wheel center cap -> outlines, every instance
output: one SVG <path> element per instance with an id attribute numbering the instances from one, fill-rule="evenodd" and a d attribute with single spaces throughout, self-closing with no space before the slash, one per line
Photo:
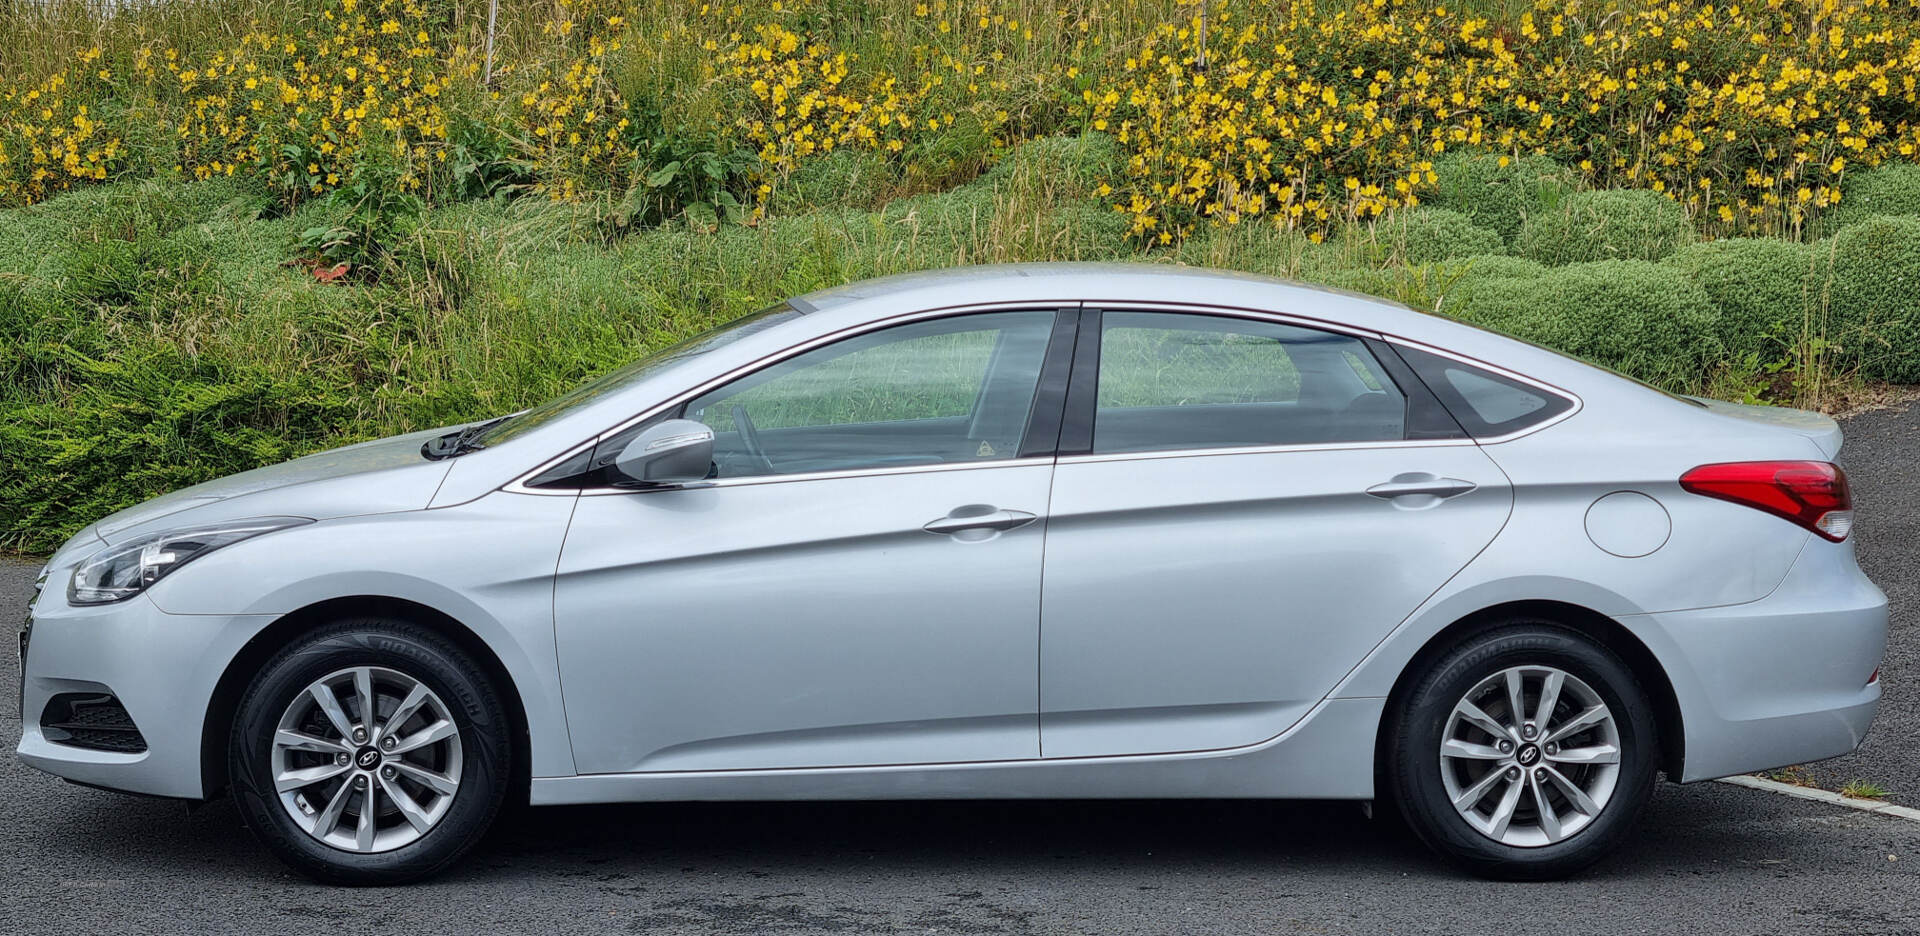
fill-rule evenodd
<path id="1" fill-rule="evenodd" d="M 369 746 L 360 749 L 355 756 L 355 763 L 361 770 L 371 770 L 380 764 L 382 756 L 376 748 Z"/>
<path id="2" fill-rule="evenodd" d="M 1534 744 L 1524 744 L 1516 753 L 1516 762 L 1523 766 L 1530 766 L 1536 763 L 1540 758 L 1540 748 Z"/>

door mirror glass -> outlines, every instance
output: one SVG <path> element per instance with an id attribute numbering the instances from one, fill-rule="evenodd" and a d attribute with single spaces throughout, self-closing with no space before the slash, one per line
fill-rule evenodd
<path id="1" fill-rule="evenodd" d="M 700 422 L 686 419 L 672 419 L 655 424 L 642 432 L 623 448 L 615 460 L 615 468 L 627 481 L 648 484 L 670 484 L 703 480 L 709 476 L 712 467 L 714 434 L 712 429 Z"/>

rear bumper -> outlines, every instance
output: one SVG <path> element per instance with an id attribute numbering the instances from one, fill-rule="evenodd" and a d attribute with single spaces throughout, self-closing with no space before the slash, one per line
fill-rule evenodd
<path id="1" fill-rule="evenodd" d="M 1734 606 L 1634 616 L 1622 620 L 1633 631 L 1663 635 L 1666 651 L 1655 648 L 1671 679 L 1683 713 L 1685 745 L 1683 783 L 1813 761 L 1850 753 L 1862 743 L 1876 714 L 1881 694 L 1880 682 L 1868 680 L 1881 664 L 1887 639 L 1888 615 L 1886 597 L 1857 568 L 1851 544 L 1834 544 L 1812 538 L 1782 583 L 1765 599 Z"/>

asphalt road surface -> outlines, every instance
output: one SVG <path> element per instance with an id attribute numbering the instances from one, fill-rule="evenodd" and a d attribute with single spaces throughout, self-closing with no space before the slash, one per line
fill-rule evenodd
<path id="1" fill-rule="evenodd" d="M 226 801 L 199 808 L 73 787 L 0 758 L 0 934 L 184 933 L 366 934 L 575 933 L 1507 933 L 1920 934 L 1920 824 L 1718 784 L 1661 787 L 1637 837 L 1619 854 L 1570 882 L 1514 886 L 1467 879 L 1435 861 L 1393 823 L 1365 819 L 1354 804 L 1200 802 L 665 805 L 537 809 L 508 819 L 460 869 L 429 884 L 382 890 L 327 889 L 290 874 L 252 840 Z M 1871 778 L 1912 804 L 1920 776 L 1915 757 L 1920 548 L 1920 409 L 1851 419 L 1845 462 L 1855 481 L 1862 563 L 1896 602 L 1882 719 L 1861 752 L 1813 768 L 1823 783 Z M 32 565 L 0 562 L 0 621 L 23 607 Z M 19 735 L 11 705 L 0 716 L 0 739 Z M 16 671 L 2 666 L 0 700 L 14 697 Z"/>

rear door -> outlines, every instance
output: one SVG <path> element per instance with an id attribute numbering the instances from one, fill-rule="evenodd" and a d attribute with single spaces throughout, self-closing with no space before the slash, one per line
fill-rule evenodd
<path id="1" fill-rule="evenodd" d="M 1047 525 L 1041 631 L 1041 741 L 1043 757 L 1105 756 L 1231 748 L 1270 739 L 1294 723 L 1394 627 L 1492 540 L 1508 516 L 1512 497 L 1504 476 L 1378 340 L 1268 319 L 1182 312 L 1084 311 Z"/>

